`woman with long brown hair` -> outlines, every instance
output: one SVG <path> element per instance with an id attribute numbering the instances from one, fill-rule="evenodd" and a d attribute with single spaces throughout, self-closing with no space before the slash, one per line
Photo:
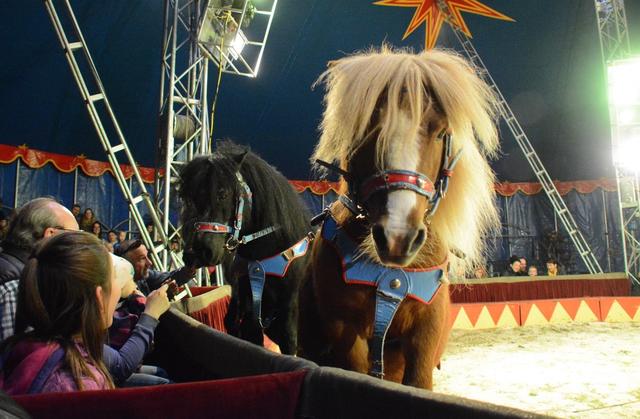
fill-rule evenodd
<path id="1" fill-rule="evenodd" d="M 103 245 L 95 236 L 81 232 L 68 232 L 52 237 L 37 246 L 26 265 L 20 283 L 16 324 L 16 335 L 4 342 L 0 359 L 0 387 L 10 395 L 49 392 L 108 389 L 115 387 L 103 361 L 103 345 L 120 293 L 113 271 L 111 259 Z M 31 330 L 27 331 L 26 325 L 31 325 Z"/>

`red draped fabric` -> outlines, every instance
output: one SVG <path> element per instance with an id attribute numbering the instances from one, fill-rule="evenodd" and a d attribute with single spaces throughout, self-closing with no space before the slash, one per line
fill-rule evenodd
<path id="1" fill-rule="evenodd" d="M 230 296 L 226 296 L 212 302 L 203 309 L 187 313 L 193 318 L 204 324 L 209 326 L 215 329 L 226 333 L 227 331 L 224 323 L 224 319 L 227 312 L 230 301 Z M 216 288 L 217 287 L 190 287 L 193 297 L 201 295 Z"/>
<path id="2" fill-rule="evenodd" d="M 552 299 L 609 296 L 630 296 L 630 285 L 626 276 L 616 279 L 542 279 L 529 281 L 484 283 L 474 284 L 450 284 L 451 299 L 453 303 L 464 303 L 497 302 L 527 300 Z"/>
<path id="3" fill-rule="evenodd" d="M 17 403 L 23 407 L 33 418 L 95 419 L 128 418 L 144 419 L 169 418 L 262 418 L 294 418 L 306 371 L 297 371 L 257 376 L 211 381 L 99 391 L 60 393 L 50 393 L 14 397 Z"/>
<path id="4" fill-rule="evenodd" d="M 24 164 L 31 168 L 40 168 L 49 162 L 58 170 L 65 173 L 69 173 L 78 168 L 87 176 L 101 176 L 107 172 L 111 173 L 109 163 L 88 159 L 83 156 L 69 156 L 29 149 L 25 144 L 19 147 L 0 144 L 0 163 L 8 164 L 20 158 Z M 573 190 L 584 194 L 588 194 L 599 188 L 609 191 L 613 191 L 617 189 L 615 180 L 607 179 L 596 180 L 563 182 L 558 181 L 554 182 L 560 194 L 564 195 Z M 339 182 L 315 181 L 308 181 L 290 180 L 292 186 L 300 193 L 308 190 L 317 195 L 325 195 L 331 191 L 339 193 Z M 542 186 L 538 183 L 514 183 L 506 182 L 495 184 L 496 193 L 503 196 L 511 196 L 518 192 L 530 195 L 542 192 Z M 151 184 L 154 180 L 154 168 L 138 167 L 144 182 Z M 121 165 L 121 169 L 127 179 L 133 176 L 133 169 L 127 165 Z"/>

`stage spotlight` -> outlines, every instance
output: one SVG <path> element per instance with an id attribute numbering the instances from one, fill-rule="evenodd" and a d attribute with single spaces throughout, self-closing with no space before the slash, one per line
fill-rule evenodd
<path id="1" fill-rule="evenodd" d="M 618 168 L 632 171 L 638 173 L 640 169 L 640 162 L 638 158 L 640 154 L 640 57 L 614 61 L 608 67 L 608 86 L 610 117 L 612 128 L 612 147 L 614 163 Z"/>
<path id="2" fill-rule="evenodd" d="M 257 76 L 277 2 L 277 0 L 261 0 L 260 5 L 261 9 L 257 8 L 253 0 L 209 0 L 201 13 L 197 37 L 199 45 L 206 57 L 217 64 L 223 72 L 253 77 Z"/>

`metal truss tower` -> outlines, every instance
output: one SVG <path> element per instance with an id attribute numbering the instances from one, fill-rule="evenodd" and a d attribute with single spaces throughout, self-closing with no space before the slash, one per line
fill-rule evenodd
<path id="1" fill-rule="evenodd" d="M 64 12 L 62 16 L 58 13 L 53 0 L 44 0 L 45 6 L 83 100 L 100 141 L 107 155 L 112 172 L 128 203 L 130 213 L 139 230 L 141 238 L 148 249 L 150 258 L 158 269 L 166 269 L 166 252 L 168 242 L 162 224 L 150 195 L 147 191 L 137 166 L 118 123 L 91 55 L 73 10 L 68 0 L 59 1 Z M 156 233 L 155 243 L 145 227 L 141 209 L 146 209 L 155 227 Z M 130 186 L 120 166 L 121 161 L 128 163 L 133 170 L 134 175 Z M 138 194 L 132 193 L 133 186 L 137 186 Z"/>
<path id="2" fill-rule="evenodd" d="M 205 1 L 197 0 L 164 0 L 164 26 L 162 48 L 162 67 L 160 93 L 158 157 L 156 177 L 156 201 L 161 217 L 162 227 L 169 239 L 180 238 L 180 228 L 173 224 L 170 219 L 172 200 L 181 167 L 197 155 L 210 153 L 210 131 L 207 100 L 208 61 L 199 48 L 197 40 L 197 30 Z M 165 252 L 163 262 L 168 263 L 167 256 Z"/>
<path id="3" fill-rule="evenodd" d="M 469 38 L 454 24 L 450 23 L 450 27 L 470 60 L 480 72 L 481 75 L 493 90 L 499 102 L 499 111 L 501 115 L 524 154 L 534 173 L 551 202 L 555 212 L 562 223 L 585 265 L 591 274 L 603 272 L 598 261 L 580 230 L 542 162 L 498 87 Z M 445 2 L 439 0 L 439 7 L 449 22 L 449 11 Z"/>
<path id="4" fill-rule="evenodd" d="M 614 165 L 618 190 L 618 198 L 624 259 L 625 272 L 636 285 L 640 284 L 640 184 L 639 173 L 628 170 L 617 163 L 614 156 Z M 624 0 L 595 0 L 595 8 L 604 70 L 607 78 L 607 67 L 615 61 L 623 60 L 630 57 L 630 43 L 624 4 Z M 614 107 L 610 105 L 610 111 L 612 134 L 612 146 L 614 153 L 618 142 L 618 132 L 621 127 L 617 113 Z M 640 107 L 640 102 L 635 105 Z"/>

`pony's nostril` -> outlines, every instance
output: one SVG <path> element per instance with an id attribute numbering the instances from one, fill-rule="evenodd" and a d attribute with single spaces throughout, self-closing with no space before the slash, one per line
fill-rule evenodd
<path id="1" fill-rule="evenodd" d="M 387 240 L 384 229 L 382 226 L 378 225 L 374 225 L 372 228 L 372 232 L 373 238 L 378 248 L 378 249 L 382 249 L 387 250 L 388 243 Z"/>
<path id="2" fill-rule="evenodd" d="M 422 228 L 418 229 L 416 234 L 409 248 L 411 253 L 415 253 L 416 252 L 421 248 L 424 243 L 426 239 L 426 229 Z"/>

